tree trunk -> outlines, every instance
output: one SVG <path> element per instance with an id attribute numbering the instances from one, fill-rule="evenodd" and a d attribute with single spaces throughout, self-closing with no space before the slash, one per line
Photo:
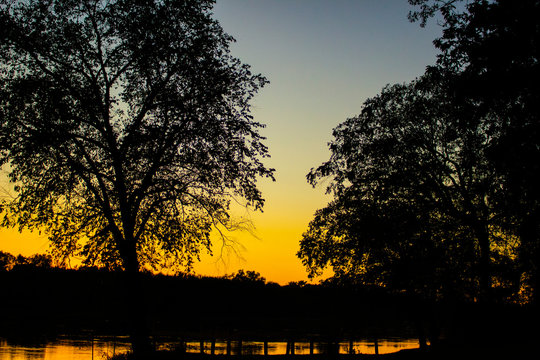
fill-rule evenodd
<path id="1" fill-rule="evenodd" d="M 422 304 L 416 304 L 413 313 L 413 320 L 416 327 L 417 334 L 419 342 L 419 346 L 421 350 L 425 350 L 427 347 L 427 338 L 425 330 L 425 318 L 426 306 Z"/>
<path id="2" fill-rule="evenodd" d="M 416 322 L 418 341 L 419 339 L 419 347 L 422 351 L 427 349 L 427 339 L 425 331 L 424 324 L 421 320 L 417 320 Z"/>
<path id="3" fill-rule="evenodd" d="M 124 260 L 126 277 L 126 284 L 127 288 L 126 295 L 126 305 L 129 310 L 130 339 L 132 344 L 132 348 L 135 359 L 149 359 L 151 354 L 154 350 L 150 341 L 146 306 L 147 302 L 145 298 L 146 291 L 143 288 L 143 284 L 139 267 L 135 246 L 133 245 L 132 248 L 125 252 Z M 130 246 L 135 243 L 128 243 Z"/>
<path id="4" fill-rule="evenodd" d="M 479 273 L 480 301 L 485 303 L 491 301 L 491 255 L 490 248 L 489 233 L 485 224 L 481 223 L 479 224 L 475 224 L 474 229 L 479 245 L 480 250 L 479 269 Z"/>

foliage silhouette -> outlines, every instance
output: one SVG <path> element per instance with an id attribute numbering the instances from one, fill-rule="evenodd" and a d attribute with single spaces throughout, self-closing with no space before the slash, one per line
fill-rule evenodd
<path id="1" fill-rule="evenodd" d="M 12 254 L 1 251 L 0 252 L 0 271 L 7 271 L 12 269 L 15 263 L 15 259 L 17 259 Z"/>
<path id="2" fill-rule="evenodd" d="M 337 277 L 359 278 L 362 283 L 387 286 L 398 291 L 404 290 L 432 298 L 444 296 L 487 297 L 493 283 L 511 293 L 519 286 L 519 276 L 506 268 L 515 266 L 515 252 L 510 241 L 516 238 L 499 223 L 497 202 L 493 201 L 501 187 L 500 178 L 490 166 L 486 152 L 491 144 L 494 124 L 489 117 L 473 117 L 477 105 L 465 102 L 457 103 L 447 96 L 444 80 L 429 74 L 411 83 L 387 87 L 377 96 L 366 101 L 359 116 L 349 119 L 334 130 L 334 139 L 330 144 L 331 158 L 308 174 L 308 181 L 315 186 L 321 179 L 329 177 L 330 181 L 327 191 L 333 194 L 334 200 L 327 207 L 317 211 L 301 241 L 299 255 L 312 276 L 319 274 L 325 266 L 331 266 Z M 505 265 L 504 271 L 498 273 L 495 266 Z"/>
<path id="3" fill-rule="evenodd" d="M 263 76 L 252 74 L 248 65 L 230 55 L 229 45 L 233 40 L 211 16 L 212 0 L 171 1 L 83 0 L 66 1 L 2 0 L 0 4 L 0 65 L 2 69 L 0 95 L 0 164 L 6 165 L 17 192 L 16 198 L 2 206 L 6 212 L 2 225 L 41 230 L 47 232 L 55 257 L 81 256 L 86 264 L 101 264 L 136 274 L 141 267 L 158 268 L 165 266 L 190 267 L 202 249 L 210 250 L 210 233 L 215 226 L 236 227 L 228 214 L 232 197 L 242 198 L 256 209 L 261 209 L 264 201 L 256 183 L 258 177 L 273 177 L 273 170 L 265 167 L 261 160 L 269 155 L 258 130 L 264 126 L 252 120 L 249 101 L 268 82 Z M 135 274 L 131 296 L 135 313 L 143 309 Z"/>
<path id="4" fill-rule="evenodd" d="M 266 283 L 266 279 L 258 272 L 249 270 L 245 271 L 241 269 L 235 273 L 231 275 L 226 277 L 234 281 L 243 282 L 247 282 L 264 284 Z"/>
<path id="5" fill-rule="evenodd" d="M 36 254 L 26 257 L 21 255 L 15 256 L 11 254 L 6 252 L 0 251 L 0 271 L 5 271 L 25 269 L 50 269 L 53 265 L 53 260 L 51 256 L 46 254 Z"/>
<path id="6" fill-rule="evenodd" d="M 483 117 L 489 114 L 496 129 L 492 135 L 495 140 L 487 151 L 490 163 L 501 178 L 504 191 L 498 193 L 497 201 L 506 220 L 506 226 L 518 235 L 521 242 L 519 260 L 521 270 L 534 292 L 533 300 L 538 302 L 540 285 L 540 222 L 539 165 L 540 151 L 539 140 L 540 90 L 537 78 L 540 71 L 539 58 L 540 2 L 536 0 L 513 1 L 501 0 L 491 2 L 480 0 L 471 1 L 456 7 L 459 1 L 423 0 L 410 0 L 411 4 L 420 6 L 420 10 L 412 13 L 411 18 L 425 20 L 439 12 L 443 15 L 443 36 L 434 43 L 441 52 L 436 65 L 429 70 L 451 80 L 449 95 L 458 103 L 465 98 L 479 105 L 475 116 Z"/>

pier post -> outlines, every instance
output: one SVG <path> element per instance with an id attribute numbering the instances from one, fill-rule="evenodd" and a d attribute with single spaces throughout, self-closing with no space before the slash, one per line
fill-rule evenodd
<path id="1" fill-rule="evenodd" d="M 375 337 L 375 354 L 378 355 L 379 355 L 379 352 L 378 339 L 379 338 Z"/>
<path id="2" fill-rule="evenodd" d="M 227 341 L 226 355 L 231 355 L 231 341 L 229 338 Z"/>
<path id="3" fill-rule="evenodd" d="M 310 355 L 313 355 L 314 353 L 314 341 L 312 340 L 310 340 Z"/>
<path id="4" fill-rule="evenodd" d="M 264 342 L 264 355 L 267 356 L 268 356 L 268 342 L 266 339 Z"/>
<path id="5" fill-rule="evenodd" d="M 354 354 L 354 347 L 353 340 L 349 340 L 349 353 L 350 355 Z"/>
<path id="6" fill-rule="evenodd" d="M 200 341 L 200 353 L 203 354 L 204 354 L 204 341 Z"/>
<path id="7" fill-rule="evenodd" d="M 215 348 L 216 340 L 214 339 L 212 339 L 211 344 L 211 355 L 215 355 Z"/>
<path id="8" fill-rule="evenodd" d="M 186 346 L 184 341 L 181 337 L 178 341 L 178 350 L 181 354 L 185 354 L 186 352 Z"/>
<path id="9" fill-rule="evenodd" d="M 238 351 L 237 355 L 241 356 L 242 354 L 242 340 L 239 340 L 238 343 L 238 349 L 237 353 Z"/>
<path id="10" fill-rule="evenodd" d="M 339 342 L 330 340 L 328 343 L 328 346 L 327 351 L 328 355 L 332 356 L 340 354 L 339 353 Z"/>

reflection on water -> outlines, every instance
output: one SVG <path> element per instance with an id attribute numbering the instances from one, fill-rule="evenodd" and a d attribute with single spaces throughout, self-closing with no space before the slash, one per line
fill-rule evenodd
<path id="1" fill-rule="evenodd" d="M 97 336 L 93 341 L 89 339 L 84 340 L 69 338 L 62 338 L 44 343 L 30 345 L 11 342 L 0 338 L 0 360 L 97 360 L 106 359 L 114 354 L 123 353 L 129 350 L 130 346 L 127 337 L 102 338 Z M 383 354 L 418 347 L 418 339 L 378 339 L 378 353 Z M 350 354 L 351 346 L 354 354 L 375 354 L 375 342 L 371 340 L 360 340 L 352 343 L 346 342 L 339 343 L 339 352 L 343 354 Z M 241 345 L 242 354 L 264 354 L 264 342 L 243 341 Z M 268 355 L 281 355 L 287 353 L 287 342 L 268 342 Z M 310 342 L 295 342 L 294 354 L 305 355 L 310 353 Z M 215 341 L 214 348 L 214 354 L 227 354 L 227 341 Z M 313 346 L 313 354 L 327 353 L 328 344 L 315 342 Z M 201 342 L 186 342 L 186 348 L 187 352 L 200 352 Z M 169 349 L 177 347 L 180 343 L 171 341 L 157 343 L 159 349 Z M 230 344 L 231 354 L 238 354 L 240 343 L 233 340 Z M 204 353 L 210 354 L 212 347 L 211 342 L 203 342 Z"/>
<path id="2" fill-rule="evenodd" d="M 378 341 L 378 348 L 379 354 L 383 354 L 395 352 L 406 349 L 413 349 L 419 347 L 419 343 L 418 339 L 382 339 Z M 363 340 L 361 341 L 357 341 L 353 343 L 353 350 L 355 354 L 375 354 L 375 345 L 374 341 Z M 348 353 L 349 349 L 349 344 L 340 343 L 340 353 Z"/>
<path id="3" fill-rule="evenodd" d="M 116 353 L 122 353 L 127 351 L 131 348 L 126 337 L 117 337 L 115 338 L 99 338 L 82 340 L 78 339 L 62 338 L 44 343 L 26 344 L 14 343 L 0 338 L 0 360 L 93 360 L 91 359 L 99 360 L 106 359 Z"/>
<path id="4" fill-rule="evenodd" d="M 377 340 L 378 353 L 381 354 L 391 353 L 406 349 L 413 349 L 419 347 L 418 339 L 387 338 Z M 352 350 L 354 354 L 375 354 L 375 340 L 361 340 L 352 342 Z M 264 352 L 264 343 L 251 341 L 247 342 L 245 341 L 241 343 L 242 354 L 262 355 Z M 287 353 L 287 342 L 268 342 L 268 355 L 282 355 Z M 298 355 L 306 355 L 310 354 L 310 342 L 294 342 L 294 353 Z M 328 352 L 328 344 L 315 342 L 313 350 L 313 354 L 323 354 Z M 227 354 L 227 342 L 216 341 L 214 352 L 216 354 Z M 201 346 L 200 342 L 186 342 L 186 348 L 187 352 L 198 353 Z M 344 354 L 349 354 L 351 349 L 351 342 L 339 342 L 339 353 Z M 238 354 L 239 343 L 234 341 L 231 344 L 231 354 Z M 204 342 L 204 352 L 210 355 L 212 345 L 210 341 Z M 176 345 L 175 343 L 167 343 L 167 348 Z"/>

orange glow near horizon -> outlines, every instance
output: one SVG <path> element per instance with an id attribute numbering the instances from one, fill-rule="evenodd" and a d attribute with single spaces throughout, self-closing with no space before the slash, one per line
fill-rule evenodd
<path id="1" fill-rule="evenodd" d="M 210 276 L 221 276 L 235 272 L 240 269 L 257 271 L 269 281 L 285 284 L 291 281 L 307 280 L 306 273 L 299 259 L 294 259 L 300 237 L 303 231 L 301 227 L 282 227 L 278 228 L 267 228 L 256 231 L 257 238 L 246 232 L 239 232 L 230 236 L 238 243 L 235 249 L 236 253 L 231 251 L 220 254 L 220 240 L 214 241 L 214 257 L 203 253 L 201 257 L 201 262 L 195 264 L 194 268 L 195 274 Z M 8 229 L 2 228 L 0 232 L 0 250 L 15 255 L 29 256 L 35 254 L 42 254 L 48 252 L 49 246 L 46 235 L 28 231 L 19 232 L 15 229 Z M 72 264 L 78 262 L 73 260 Z"/>
<path id="2" fill-rule="evenodd" d="M 257 271 L 268 280 L 284 285 L 291 281 L 308 281 L 306 273 L 299 259 L 295 257 L 301 235 L 304 230 L 300 227 L 294 228 L 284 228 L 262 229 L 256 232 L 257 238 L 246 232 L 239 232 L 232 237 L 238 242 L 237 253 L 231 252 L 225 252 L 220 257 L 220 245 L 219 240 L 214 243 L 214 256 L 201 253 L 201 262 L 194 264 L 194 274 L 217 277 L 236 272 L 240 269 Z M 46 253 L 49 247 L 46 235 L 28 231 L 19 232 L 14 229 L 4 229 L 0 230 L 0 250 L 15 255 L 27 256 Z M 76 259 L 72 265 L 77 263 Z"/>
<path id="3" fill-rule="evenodd" d="M 296 254 L 299 248 L 299 242 L 315 209 L 325 205 L 326 197 L 320 196 L 306 197 L 300 193 L 295 196 L 291 194 L 277 194 L 272 192 L 280 191 L 279 183 L 267 181 L 264 185 L 268 199 L 263 212 L 248 211 L 241 207 L 234 208 L 231 212 L 233 217 L 248 219 L 254 227 L 253 231 L 245 231 L 239 230 L 226 234 L 236 244 L 233 251 L 221 251 L 221 241 L 218 236 L 214 236 L 213 245 L 213 256 L 208 255 L 204 250 L 201 255 L 201 261 L 194 265 L 194 274 L 217 277 L 233 273 L 241 269 L 257 271 L 268 281 L 276 282 L 283 285 L 293 281 L 308 281 L 307 274 Z M 0 250 L 16 255 L 28 256 L 39 253 L 46 253 L 49 248 L 47 234 L 24 230 L 20 233 L 17 229 L 7 228 L 0 228 Z M 304 185 L 309 190 L 315 192 L 308 184 Z M 76 265 L 78 261 L 74 260 L 71 265 Z"/>

